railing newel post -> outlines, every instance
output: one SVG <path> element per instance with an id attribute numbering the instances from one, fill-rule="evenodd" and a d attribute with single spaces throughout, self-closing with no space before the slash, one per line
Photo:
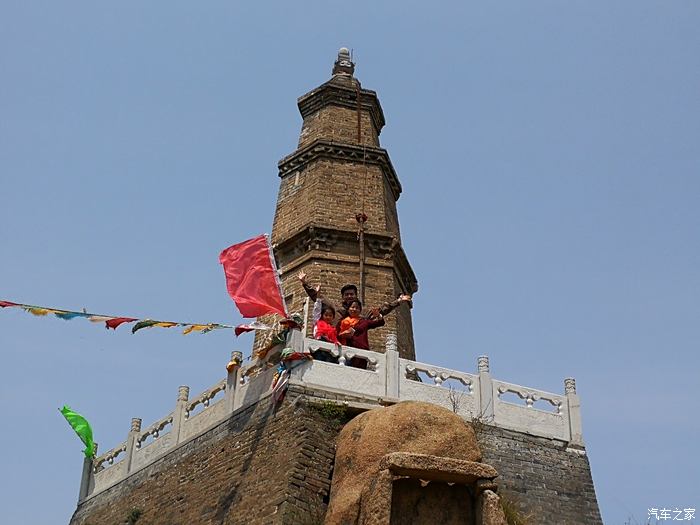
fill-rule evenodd
<path id="1" fill-rule="evenodd" d="M 85 457 L 83 463 L 83 468 L 81 478 L 78 501 L 79 503 L 89 496 L 94 489 L 94 459 L 97 454 L 98 443 L 94 443 L 94 457 Z"/>
<path id="2" fill-rule="evenodd" d="M 384 380 L 385 388 L 384 388 L 387 399 L 398 400 L 400 395 L 400 363 L 397 345 L 397 338 L 396 334 L 389 334 L 386 341 L 385 362 L 385 375 Z"/>
<path id="3" fill-rule="evenodd" d="M 479 412 L 478 417 L 485 422 L 493 423 L 495 418 L 493 383 L 490 370 L 489 356 L 483 355 L 478 357 L 479 387 Z"/>
<path id="4" fill-rule="evenodd" d="M 581 412 L 580 407 L 580 399 L 576 391 L 576 383 L 574 378 L 566 378 L 564 382 L 565 388 L 565 392 L 567 403 L 567 407 L 570 435 L 570 445 L 583 447 Z"/>
<path id="5" fill-rule="evenodd" d="M 136 447 L 138 435 L 140 433 L 142 421 L 141 418 L 132 418 L 130 430 L 127 437 L 125 448 L 124 471 L 124 478 L 131 472 L 131 468 L 133 457 Z"/>
<path id="6" fill-rule="evenodd" d="M 187 414 L 187 406 L 189 398 L 189 386 L 183 385 L 178 388 L 178 396 L 175 409 L 173 413 L 171 446 L 173 447 L 181 441 L 182 429 L 185 423 Z"/>
<path id="7" fill-rule="evenodd" d="M 226 411 L 229 414 L 233 412 L 235 408 L 235 399 L 238 387 L 239 373 L 243 359 L 243 354 L 239 351 L 232 351 L 231 355 L 231 359 L 226 368 L 227 372 L 225 395 Z"/>

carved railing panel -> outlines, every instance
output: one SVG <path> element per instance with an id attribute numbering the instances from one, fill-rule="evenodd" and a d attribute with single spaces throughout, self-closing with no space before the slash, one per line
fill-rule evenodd
<path id="1" fill-rule="evenodd" d="M 334 390 L 346 391 L 354 395 L 363 395 L 375 398 L 383 398 L 386 394 L 386 373 L 385 369 L 386 359 L 384 354 L 344 346 L 338 347 L 332 344 L 311 339 L 306 339 L 304 343 L 306 350 L 313 352 L 319 349 L 326 350 L 338 359 L 338 364 L 313 360 L 296 367 L 292 372 L 291 377 L 292 381 Z M 366 363 L 367 369 L 363 369 L 347 366 L 353 359 Z"/>
<path id="2" fill-rule="evenodd" d="M 124 442 L 105 453 L 97 457 L 93 460 L 94 470 L 95 473 L 101 472 L 113 467 L 124 459 L 126 450 L 126 442 Z"/>
<path id="3" fill-rule="evenodd" d="M 400 372 L 399 393 L 399 400 L 412 400 L 429 402 L 447 408 L 469 420 L 479 415 L 478 376 L 467 373 L 405 359 L 399 359 Z M 422 376 L 428 378 L 423 382 L 413 379 L 419 372 L 423 372 Z"/>
<path id="4" fill-rule="evenodd" d="M 147 465 L 164 454 L 173 447 L 174 443 L 172 432 L 168 432 L 152 441 L 142 445 L 139 449 L 135 450 L 132 460 L 131 469 L 132 472 L 142 467 Z"/>
<path id="5" fill-rule="evenodd" d="M 206 410 L 210 405 L 213 399 L 219 394 L 225 392 L 226 386 L 226 381 L 225 378 L 209 389 L 203 392 L 188 402 L 185 411 L 185 418 L 188 419 L 194 415 L 198 408 L 202 411 Z"/>
<path id="6" fill-rule="evenodd" d="M 184 422 L 181 432 L 181 441 L 186 440 L 195 435 L 196 435 L 224 419 L 226 415 L 225 404 L 223 399 L 219 399 L 210 405 L 204 410 L 193 415 Z"/>
<path id="7" fill-rule="evenodd" d="M 165 417 L 149 426 L 147 429 L 139 433 L 135 441 L 135 448 L 140 449 L 160 439 L 162 434 L 163 435 L 170 432 L 173 420 L 173 413 L 170 413 Z"/>
<path id="8" fill-rule="evenodd" d="M 270 368 L 259 373 L 245 382 L 245 384 L 238 384 L 235 395 L 234 410 L 244 408 L 257 402 L 260 398 L 269 393 L 273 377 L 275 372 L 275 368 Z"/>
<path id="9" fill-rule="evenodd" d="M 494 397 L 494 424 L 497 426 L 563 440 L 568 441 L 570 437 L 567 403 L 565 396 L 500 381 L 493 379 Z M 544 410 L 538 407 L 543 406 Z"/>
<path id="10" fill-rule="evenodd" d="M 124 460 L 126 456 L 126 441 L 109 451 L 97 457 L 93 460 L 94 478 L 94 492 L 101 491 L 119 481 L 126 476 L 126 463 Z"/>
<path id="11" fill-rule="evenodd" d="M 223 403 L 223 395 L 227 389 L 226 380 L 222 380 L 215 385 L 196 396 L 185 404 L 184 414 L 184 418 L 180 432 L 180 441 L 185 440 L 192 436 L 197 434 L 216 423 L 225 417 L 225 403 Z"/>

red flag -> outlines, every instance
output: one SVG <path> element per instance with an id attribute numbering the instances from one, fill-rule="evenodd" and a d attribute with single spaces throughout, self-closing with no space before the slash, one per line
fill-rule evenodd
<path id="1" fill-rule="evenodd" d="M 115 330 L 119 326 L 124 323 L 134 322 L 138 319 L 122 317 L 117 318 L 113 318 L 105 321 L 105 324 L 107 329 L 111 328 Z"/>
<path id="2" fill-rule="evenodd" d="M 255 330 L 255 328 L 250 327 L 250 325 L 243 324 L 235 327 L 234 330 L 236 337 L 240 336 L 242 333 L 246 333 Z"/>
<path id="3" fill-rule="evenodd" d="M 277 313 L 287 318 L 286 308 L 282 297 L 276 269 L 270 248 L 266 237 L 262 235 L 232 246 L 222 251 L 220 255 L 220 262 L 224 268 L 228 293 L 234 301 L 243 317 L 250 318 L 272 313 Z"/>
<path id="4" fill-rule="evenodd" d="M 0 307 L 3 307 L 19 306 L 17 303 L 10 302 L 8 301 L 4 301 L 0 300 Z"/>
<path id="5" fill-rule="evenodd" d="M 234 332 L 237 337 L 244 333 L 257 330 L 273 330 L 273 327 L 257 321 L 253 322 L 239 325 L 234 328 Z"/>

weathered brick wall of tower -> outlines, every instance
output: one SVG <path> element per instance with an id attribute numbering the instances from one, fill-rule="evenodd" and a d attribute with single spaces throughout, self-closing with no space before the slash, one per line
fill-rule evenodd
<path id="1" fill-rule="evenodd" d="M 307 404 L 296 402 L 297 394 L 292 390 L 286 401 L 275 410 L 267 398 L 236 413 L 230 418 L 198 437 L 185 443 L 160 459 L 104 492 L 81 503 L 72 517 L 70 525 L 123 525 L 134 511 L 140 513 L 138 523 L 179 525 L 268 524 L 283 524 L 320 523 L 327 504 L 335 450 L 334 443 L 339 428 L 337 424 Z"/>
<path id="2" fill-rule="evenodd" d="M 350 283 L 360 285 L 360 250 L 356 214 L 364 212 L 368 218 L 365 227 L 364 301 L 366 308 L 396 299 L 401 294 L 414 294 L 417 290 L 417 280 L 402 248 L 396 203 L 401 193 L 401 186 L 386 150 L 379 147 L 379 135 L 385 122 L 382 109 L 375 91 L 362 89 L 354 75 L 354 66 L 342 52 L 335 65 L 333 77 L 327 82 L 301 97 L 298 102 L 303 122 L 297 151 L 279 161 L 280 185 L 272 232 L 272 242 L 281 273 L 281 281 L 290 311 L 302 311 L 306 295 L 296 277 L 299 271 L 307 272 L 309 283 L 322 284 L 322 294 L 334 301 L 339 299 L 341 286 Z M 370 331 L 370 347 L 381 353 L 388 333 L 397 333 L 399 351 L 402 357 L 415 358 L 411 309 L 404 303 L 386 318 L 386 327 Z"/>
<path id="3" fill-rule="evenodd" d="M 134 510 L 141 512 L 138 523 L 157 525 L 246 525 L 275 524 L 284 525 L 321 524 L 327 507 L 335 456 L 335 442 L 342 422 L 327 403 L 365 401 L 351 396 L 292 386 L 281 406 L 273 409 L 268 395 L 255 404 L 234 413 L 228 418 L 204 433 L 188 441 L 110 488 L 80 503 L 69 525 L 123 525 Z M 564 442 L 478 424 L 477 434 L 485 462 L 495 467 L 498 472 L 499 493 L 506 495 L 533 524 L 594 525 L 602 523 L 598 508 L 587 456 L 582 449 L 573 450 Z"/>

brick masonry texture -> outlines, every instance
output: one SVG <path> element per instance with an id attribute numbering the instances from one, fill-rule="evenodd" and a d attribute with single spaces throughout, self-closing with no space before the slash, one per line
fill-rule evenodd
<path id="1" fill-rule="evenodd" d="M 510 499 L 527 515 L 531 516 L 530 522 L 540 524 L 572 525 L 576 524 L 587 525 L 602 524 L 587 456 L 567 449 L 565 443 L 489 426 L 477 425 L 477 436 L 483 453 L 483 461 L 495 467 L 499 474 L 496 480 L 499 486 L 499 493 Z"/>
<path id="2" fill-rule="evenodd" d="M 79 505 L 69 525 L 123 525 L 133 508 L 143 512 L 139 522 L 150 525 L 321 524 L 327 505 L 335 453 L 335 441 L 341 426 L 321 408 L 324 402 L 365 401 L 359 398 L 293 386 L 277 411 L 272 410 L 269 398 L 234 414 L 226 421 L 188 442 L 122 482 Z M 492 465 L 498 472 L 499 493 L 515 502 L 524 514 L 530 516 L 530 523 L 566 525 L 602 523 L 598 508 L 587 457 L 567 450 L 564 443 L 488 426 L 478 425 L 476 430 L 485 463 Z"/>
<path id="3" fill-rule="evenodd" d="M 276 412 L 272 410 L 269 397 L 234 415 L 228 420 L 170 453 L 117 485 L 79 505 L 71 521 L 70 525 L 123 525 L 132 509 L 143 512 L 138 522 L 150 525 L 291 524 L 318 523 L 326 509 L 338 426 L 313 407 L 304 403 L 290 390 L 290 394 Z"/>
<path id="4" fill-rule="evenodd" d="M 313 224 L 319 226 L 348 231 L 357 231 L 356 213 L 361 212 L 363 195 L 365 200 L 364 211 L 369 218 L 365 226 L 366 232 L 392 235 L 400 238 L 396 208 L 390 188 L 385 184 L 383 171 L 376 165 L 362 165 L 362 163 L 321 160 L 308 165 L 301 171 L 286 176 L 281 180 L 273 226 L 272 243 L 278 243 L 293 235 L 303 228 Z"/>
<path id="5" fill-rule="evenodd" d="M 298 147 L 301 148 L 319 139 L 329 139 L 336 142 L 340 142 L 357 144 L 357 131 L 358 125 L 357 110 L 333 106 L 327 106 L 305 119 L 300 136 Z M 378 131 L 374 126 L 370 114 L 366 111 L 361 111 L 361 144 L 372 147 L 379 147 Z"/>

